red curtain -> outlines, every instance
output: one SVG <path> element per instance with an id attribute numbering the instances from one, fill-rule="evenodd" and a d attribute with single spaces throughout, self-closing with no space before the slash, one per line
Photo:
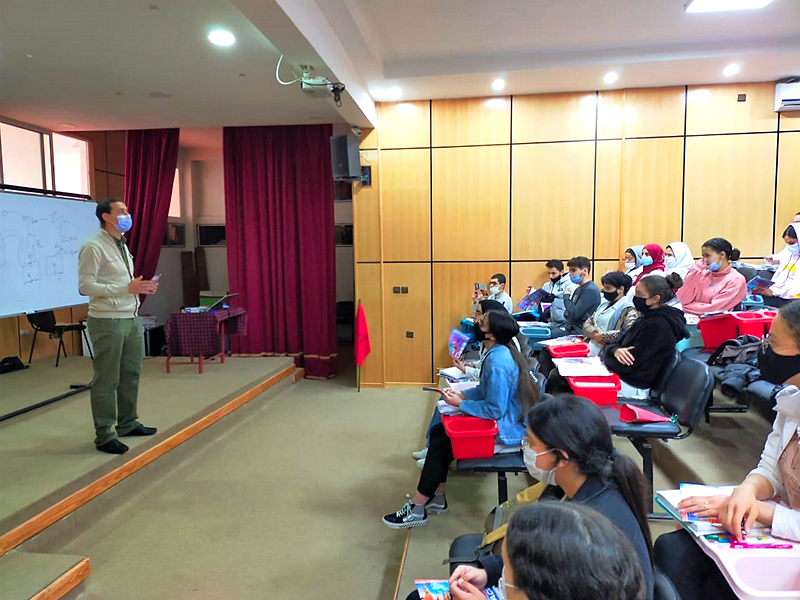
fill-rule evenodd
<path id="1" fill-rule="evenodd" d="M 336 297 L 333 186 L 330 147 L 331 125 L 305 126 L 229 127 L 224 129 L 224 168 L 228 273 L 231 292 L 239 292 L 239 304 L 249 311 L 248 333 L 231 341 L 235 352 L 293 356 L 309 378 L 328 378 L 336 375 L 337 344 L 335 312 Z"/>
<path id="2" fill-rule="evenodd" d="M 178 157 L 179 139 L 179 129 L 159 129 L 155 130 L 131 130 L 127 132 L 125 160 L 125 181 L 124 198 L 132 219 L 132 228 L 128 234 L 128 244 L 134 259 L 134 274 L 148 280 L 155 275 L 166 227 Z"/>

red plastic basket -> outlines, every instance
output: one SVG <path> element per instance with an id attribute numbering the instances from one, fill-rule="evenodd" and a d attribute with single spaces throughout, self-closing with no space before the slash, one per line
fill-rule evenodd
<path id="1" fill-rule="evenodd" d="M 578 342 L 578 343 L 553 346 L 548 346 L 547 349 L 553 358 L 582 357 L 588 357 L 590 354 L 590 348 L 588 344 L 584 342 Z"/>
<path id="2" fill-rule="evenodd" d="M 454 457 L 458 459 L 465 459 L 490 457 L 494 455 L 495 438 L 498 432 L 497 421 L 467 416 L 442 416 L 442 422 L 446 432 L 450 439 Z"/>
<path id="3" fill-rule="evenodd" d="M 766 314 L 763 312 L 754 312 L 737 312 L 732 315 L 737 322 L 739 335 L 752 335 L 762 339 L 769 328 L 774 316 L 773 314 Z"/>
<path id="4" fill-rule="evenodd" d="M 598 405 L 602 406 L 609 405 L 615 405 L 617 401 L 617 396 L 621 388 L 621 380 L 615 373 L 609 376 L 566 377 L 566 378 L 575 395 L 586 398 Z"/>
<path id="5" fill-rule="evenodd" d="M 697 326 L 702 335 L 704 347 L 708 349 L 715 349 L 724 342 L 737 337 L 738 333 L 737 321 L 732 314 L 727 313 L 725 314 L 701 318 L 698 323 Z"/>

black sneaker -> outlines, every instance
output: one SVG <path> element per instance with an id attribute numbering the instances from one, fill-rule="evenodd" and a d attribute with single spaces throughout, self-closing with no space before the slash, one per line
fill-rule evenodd
<path id="1" fill-rule="evenodd" d="M 115 438 L 110 441 L 96 447 L 99 451 L 111 454 L 123 454 L 129 450 L 129 447 Z"/>
<path id="2" fill-rule="evenodd" d="M 426 513 L 430 514 L 439 515 L 443 515 L 448 514 L 449 510 L 448 503 L 445 497 L 442 502 L 435 499 L 437 498 L 433 498 L 425 504 Z"/>
<path id="3" fill-rule="evenodd" d="M 141 424 L 142 423 L 137 423 L 135 427 L 130 431 L 124 434 L 120 434 L 121 437 L 142 436 L 151 436 L 157 433 L 157 428 L 153 427 L 147 427 Z"/>
<path id="4" fill-rule="evenodd" d="M 395 529 L 402 529 L 427 525 L 427 513 L 424 507 L 421 515 L 413 513 L 414 504 L 409 500 L 401 510 L 384 516 L 382 520 L 388 526 Z"/>

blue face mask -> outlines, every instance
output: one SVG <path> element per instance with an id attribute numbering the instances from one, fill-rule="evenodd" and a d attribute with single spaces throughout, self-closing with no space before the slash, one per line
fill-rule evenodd
<path id="1" fill-rule="evenodd" d="M 709 271 L 713 272 L 717 272 L 721 268 L 721 264 L 718 260 L 717 262 L 709 263 L 707 267 Z"/>
<path id="2" fill-rule="evenodd" d="M 576 274 L 570 274 L 570 281 L 575 284 L 579 284 L 582 282 L 583 278 L 579 273 L 574 273 Z"/>
<path id="3" fill-rule="evenodd" d="M 132 217 L 129 215 L 119 215 L 115 224 L 115 228 L 121 233 L 128 232 L 132 227 Z"/>
<path id="4" fill-rule="evenodd" d="M 649 266 L 653 264 L 653 258 L 650 256 L 643 256 L 641 260 L 643 266 Z"/>

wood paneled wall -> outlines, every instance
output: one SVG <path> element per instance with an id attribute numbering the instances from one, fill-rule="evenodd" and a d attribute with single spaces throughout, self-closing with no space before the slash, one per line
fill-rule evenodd
<path id="1" fill-rule="evenodd" d="M 90 154 L 92 195 L 96 199 L 104 199 L 110 197 L 123 198 L 124 188 L 125 146 L 126 131 L 96 131 L 94 132 L 78 132 L 69 134 L 90 141 Z M 33 338 L 33 331 L 25 316 L 0 319 L 0 358 L 8 356 L 19 356 L 27 362 Z M 88 304 L 54 310 L 58 323 L 74 323 L 85 319 L 88 312 Z M 46 335 L 38 335 L 33 358 L 55 357 L 58 345 L 57 340 L 52 340 Z M 82 355 L 82 343 L 78 334 L 70 332 L 65 337 L 65 343 L 69 356 Z"/>
<path id="2" fill-rule="evenodd" d="M 618 266 L 620 256 L 631 244 L 687 242 L 698 257 L 703 240 L 722 235 L 742 250 L 743 257 L 755 260 L 781 247 L 780 233 L 800 207 L 800 117 L 773 112 L 774 84 L 755 83 L 392 103 L 379 105 L 379 126 L 362 138 L 362 164 L 372 165 L 373 187 L 355 186 L 356 291 L 366 308 L 372 343 L 361 380 L 367 384 L 431 382 L 437 369 L 449 365 L 445 342 L 450 330 L 471 311 L 470 295 L 474 281 L 486 281 L 496 272 L 506 273 L 512 298 L 518 302 L 528 285 L 539 285 L 546 280 L 545 261 L 584 254 L 594 261 L 595 279 Z"/>

